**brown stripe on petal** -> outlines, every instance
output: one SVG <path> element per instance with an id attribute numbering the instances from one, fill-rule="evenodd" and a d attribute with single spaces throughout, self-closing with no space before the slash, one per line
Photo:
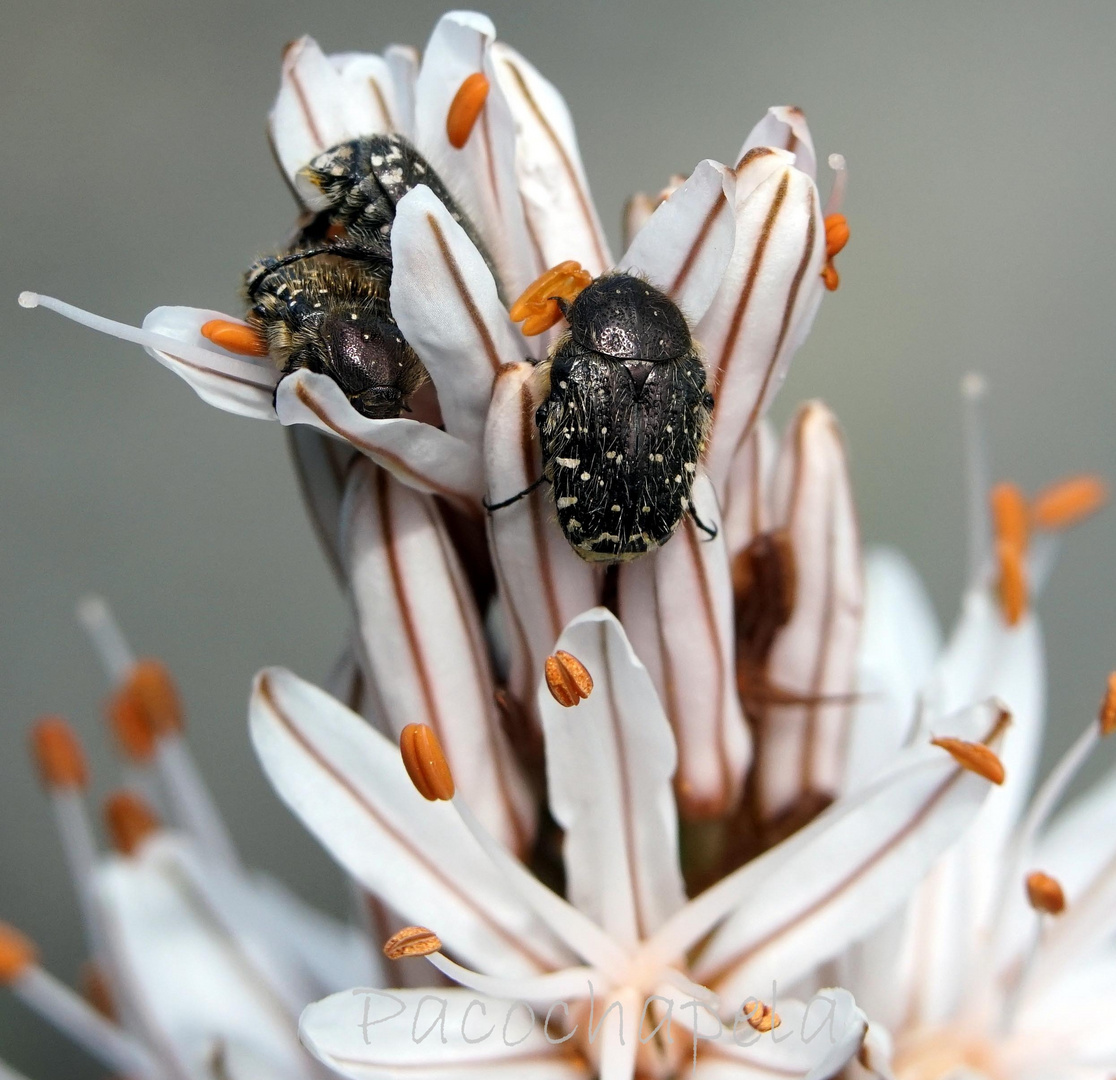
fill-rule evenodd
<path id="1" fill-rule="evenodd" d="M 351 781 L 337 771 L 309 740 L 290 716 L 281 709 L 273 691 L 269 676 L 265 673 L 259 680 L 260 697 L 273 716 L 316 764 L 349 795 L 358 808 L 401 847 L 428 873 L 456 897 L 463 908 L 469 911 L 494 934 L 543 972 L 552 970 L 552 965 L 493 919 L 488 911 L 468 892 L 459 888 L 456 882 L 449 878 L 437 864 L 432 862 L 368 802 Z"/>
<path id="2" fill-rule="evenodd" d="M 718 191 L 715 203 L 707 213 L 699 231 L 688 251 L 676 276 L 667 291 L 677 297 L 693 268 L 718 216 L 729 209 L 729 205 L 723 195 L 723 191 Z"/>
<path id="3" fill-rule="evenodd" d="M 393 117 L 386 98 L 377 80 L 372 76 L 368 76 L 369 87 L 385 119 L 388 132 L 394 132 L 398 126 Z"/>
<path id="4" fill-rule="evenodd" d="M 377 470 L 374 477 L 375 488 L 374 493 L 379 515 L 382 546 L 388 561 L 390 582 L 395 595 L 403 624 L 403 629 L 414 664 L 426 713 L 426 720 L 438 733 L 444 730 L 433 688 L 431 676 L 418 634 L 405 583 L 394 538 L 392 501 L 388 474 L 383 470 Z"/>
<path id="5" fill-rule="evenodd" d="M 816 219 L 814 211 L 815 189 L 811 186 L 809 196 L 809 224 L 803 253 L 789 292 L 777 341 L 764 375 L 760 390 L 738 443 L 742 443 L 751 433 L 759 419 L 765 397 L 789 328 L 799 289 L 809 263 L 814 244 L 816 232 Z M 789 173 L 785 178 L 780 190 L 785 197 L 785 187 L 789 182 Z M 774 217 L 769 215 L 769 221 L 773 225 Z M 765 222 L 765 234 L 768 227 Z M 735 332 L 740 330 L 737 324 Z M 722 370 L 722 381 L 725 374 Z"/>
<path id="6" fill-rule="evenodd" d="M 292 65 L 288 73 L 307 127 L 313 140 L 318 146 L 319 150 L 326 149 L 325 142 L 316 123 L 309 101 L 297 73 L 296 67 Z"/>
<path id="7" fill-rule="evenodd" d="M 438 245 L 443 262 L 453 280 L 455 288 L 479 337 L 486 356 L 494 373 L 501 368 L 502 362 L 490 332 L 467 286 L 459 266 L 435 217 L 428 213 L 426 219 Z"/>
<path id="8" fill-rule="evenodd" d="M 894 835 L 866 860 L 805 909 L 755 943 L 719 964 L 713 973 L 704 976 L 704 984 L 713 989 L 734 970 L 740 967 L 761 951 L 808 919 L 854 885 L 913 833 L 960 780 L 965 773 L 959 768 L 932 792 L 918 812 Z"/>
<path id="9" fill-rule="evenodd" d="M 576 195 L 578 206 L 592 239 L 596 256 L 602 268 L 608 266 L 609 259 L 601 244 L 589 196 L 583 188 L 573 163 L 551 125 L 531 93 L 521 72 L 511 60 L 501 61 L 512 75 L 520 92 L 561 160 L 563 170 Z"/>
<path id="10" fill-rule="evenodd" d="M 272 391 L 275 386 L 274 382 L 268 381 L 261 382 L 219 371 L 196 362 L 188 360 L 162 349 L 155 349 L 159 352 L 173 360 L 193 370 L 240 385 L 247 386 L 266 391 Z"/>

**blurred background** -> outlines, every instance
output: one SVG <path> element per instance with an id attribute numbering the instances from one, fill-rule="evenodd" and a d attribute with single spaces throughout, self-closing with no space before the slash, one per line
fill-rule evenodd
<path id="1" fill-rule="evenodd" d="M 32 5 L 6 2 L 0 54 L 0 143 L 4 148 L 0 314 L 4 389 L 0 399 L 0 915 L 37 939 L 53 972 L 70 979 L 81 960 L 78 916 L 48 812 L 25 753 L 27 722 L 48 710 L 71 716 L 90 744 L 99 794 L 116 776 L 98 716 L 106 685 L 72 613 L 84 592 L 104 593 L 139 652 L 163 657 L 181 680 L 193 747 L 246 856 L 335 912 L 344 904 L 339 875 L 265 786 L 247 744 L 245 705 L 250 676 L 265 663 L 286 664 L 315 681 L 324 678 L 342 643 L 346 612 L 302 513 L 280 426 L 220 414 L 135 348 L 15 304 L 20 289 L 38 289 L 132 324 L 163 302 L 236 311 L 239 276 L 252 257 L 284 235 L 293 211 L 263 138 L 283 43 L 308 31 L 329 51 L 378 50 L 393 40 L 422 46 L 442 8 L 433 0 L 372 3 L 44 0 Z M 1033 489 L 1070 470 L 1097 470 L 1116 480 L 1115 255 L 1116 4 L 804 4 L 493 1 L 486 6 L 501 34 L 560 86 L 572 108 L 592 189 L 618 251 L 620 207 L 633 189 L 653 190 L 706 156 L 729 160 L 768 105 L 794 103 L 806 109 L 820 157 L 839 150 L 849 158 L 851 243 L 839 260 L 843 287 L 827 300 L 775 409 L 780 419 L 803 397 L 827 399 L 846 427 L 865 539 L 899 545 L 922 571 L 943 620 L 953 619 L 965 569 L 959 378 L 973 367 L 987 375 L 995 472 Z M 1073 535 L 1042 606 L 1050 649 L 1051 760 L 1095 712 L 1107 672 L 1116 664 L 1116 511 Z M 0 1053 L 34 1077 L 97 1075 L 96 1070 L 0 993 Z"/>

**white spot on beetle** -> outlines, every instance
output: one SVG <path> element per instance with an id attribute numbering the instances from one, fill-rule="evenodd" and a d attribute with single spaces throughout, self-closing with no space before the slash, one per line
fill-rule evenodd
<path id="1" fill-rule="evenodd" d="M 561 497 L 556 500 L 556 505 L 558 509 L 564 509 L 570 506 L 577 504 L 578 500 L 578 496 L 568 496 L 564 497 Z"/>
<path id="2" fill-rule="evenodd" d="M 560 457 L 556 459 L 558 465 L 566 468 L 575 469 L 579 467 L 580 463 L 580 458 L 564 458 Z"/>

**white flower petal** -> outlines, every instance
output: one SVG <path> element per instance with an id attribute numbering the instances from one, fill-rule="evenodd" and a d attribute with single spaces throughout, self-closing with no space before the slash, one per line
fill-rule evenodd
<path id="1" fill-rule="evenodd" d="M 515 159 L 515 125 L 508 103 L 498 81 L 490 53 L 496 30 L 485 15 L 459 11 L 442 16 L 428 41 L 416 85 L 416 144 L 448 186 L 477 227 L 495 262 L 505 299 L 514 299 L 537 277 L 538 266 L 528 238 L 523 208 L 517 189 Z M 456 150 L 448 141 L 447 118 L 451 104 L 465 79 L 478 72 L 485 74 L 490 85 L 486 103 L 464 147 Z"/>
<path id="2" fill-rule="evenodd" d="M 554 648 L 569 652 L 583 663 L 594 681 L 592 693 L 572 709 L 558 705 L 543 681 L 537 695 L 545 738 L 549 801 L 554 818 L 566 830 L 563 851 L 567 873 L 567 893 L 572 903 L 622 943 L 631 946 L 649 934 L 686 902 L 677 849 L 677 819 L 671 786 L 677 758 L 673 735 L 645 667 L 639 662 L 615 616 L 598 607 L 574 620 L 564 631 Z"/>
<path id="3" fill-rule="evenodd" d="M 516 166 L 518 183 L 532 239 L 538 248 L 541 270 L 574 258 L 596 278 L 613 264 L 583 169 L 572 119 L 560 92 L 519 53 L 500 41 L 491 46 L 494 69 L 514 119 L 516 131 Z"/>
<path id="4" fill-rule="evenodd" d="M 735 176 L 722 165 L 710 159 L 699 163 L 690 177 L 655 212 L 639 231 L 617 265 L 619 269 L 644 277 L 673 297 L 695 327 L 705 314 L 720 286 L 733 251 L 735 232 L 733 205 Z"/>
<path id="5" fill-rule="evenodd" d="M 408 129 L 396 99 L 396 84 L 395 73 L 386 58 L 379 55 L 366 53 L 331 54 L 328 59 L 337 70 L 346 88 L 346 107 L 357 112 L 365 128 L 358 135 L 397 132 L 407 136 Z"/>
<path id="6" fill-rule="evenodd" d="M 855 796 L 846 796 L 804 828 L 706 891 L 667 923 L 647 948 L 665 958 L 688 948 L 722 918 L 729 917 L 705 947 L 694 971 L 694 978 L 731 1000 L 753 993 L 761 997 L 773 979 L 785 987 L 867 933 L 901 903 L 939 855 L 975 816 L 987 793 L 990 783 L 958 766 L 941 748 L 920 748 L 902 753 L 892 770 Z"/>
<path id="7" fill-rule="evenodd" d="M 502 366 L 522 360 L 528 349 L 510 322 L 486 263 L 465 232 L 428 188 L 421 186 L 408 193 L 398 204 L 392 230 L 393 276 L 390 293 L 392 311 L 407 341 L 421 358 L 434 382 L 446 431 L 479 450 L 495 377 Z"/>
<path id="8" fill-rule="evenodd" d="M 295 471 L 304 500 L 319 539 L 331 565 L 340 578 L 342 572 L 339 555 L 339 541 L 338 530 L 345 478 L 357 453 L 351 446 L 303 425 L 290 425 L 286 431 Z"/>
<path id="9" fill-rule="evenodd" d="M 543 485 L 519 501 L 489 513 L 489 530 L 512 658 L 509 686 L 510 694 L 527 713 L 534 716 L 536 687 L 546 658 L 567 623 L 598 603 L 598 572 L 576 555 L 558 528 L 548 486 Z M 496 380 L 485 435 L 485 455 L 489 501 L 495 503 L 516 495 L 535 481 L 541 473 L 534 421 L 535 406 L 532 394 L 533 365 L 523 362 L 502 369 Z"/>
<path id="10" fill-rule="evenodd" d="M 675 788 L 683 816 L 699 818 L 722 816 L 737 803 L 751 754 L 750 740 L 736 689 L 731 577 L 721 533 L 712 540 L 688 518 L 675 536 L 658 551 L 622 566 L 619 572 L 619 604 L 622 622 L 637 654 L 647 666 L 674 729 L 679 759 Z M 716 501 L 707 478 L 699 473 L 693 489 L 693 503 L 704 523 L 715 529 L 720 524 Z"/>
<path id="11" fill-rule="evenodd" d="M 779 148 L 795 155 L 795 166 L 813 179 L 817 180 L 817 161 L 814 146 L 804 114 L 796 106 L 776 106 L 770 108 L 765 116 L 750 132 L 737 156 L 738 164 L 748 152 L 758 147 L 770 147 Z"/>
<path id="12" fill-rule="evenodd" d="M 415 789 L 407 775 L 397 747 L 325 693 L 281 669 L 267 669 L 257 677 L 250 705 L 251 734 L 265 771 L 281 797 L 343 866 L 368 889 L 407 919 L 434 928 L 450 950 L 467 962 L 498 974 L 531 974 L 565 965 L 569 957 L 534 916 L 510 895 L 503 877 L 479 847 L 450 806 L 427 802 Z"/>
<path id="13" fill-rule="evenodd" d="M 484 1080 L 488 1077 L 529 1080 L 567 1080 L 587 1078 L 590 1073 L 584 1061 L 565 1046 L 548 1042 L 541 1023 L 530 1026 L 531 1016 L 522 1004 L 478 997 L 472 990 L 432 987 L 421 990 L 398 989 L 379 991 L 358 988 L 332 996 L 307 1007 L 300 1022 L 300 1036 L 309 1050 L 333 1071 L 356 1080 L 397 1080 L 402 1076 L 422 1080 Z"/>
<path id="14" fill-rule="evenodd" d="M 364 660 L 370 692 L 396 738 L 409 723 L 426 723 L 436 731 L 461 790 L 483 823 L 510 848 L 524 854 L 534 838 L 534 808 L 529 791 L 500 726 L 489 663 L 474 600 L 458 558 L 433 500 L 397 482 L 390 474 L 365 462 L 355 466 L 349 477 L 342 518 L 342 550 L 358 624 L 364 640 Z"/>
<path id="15" fill-rule="evenodd" d="M 106 917 L 107 939 L 114 958 L 114 969 L 125 984 L 123 995 L 153 1044 L 189 1075 L 200 1075 L 216 1041 L 223 1039 L 249 1048 L 282 1075 L 298 1074 L 307 1064 L 294 1036 L 294 1016 L 275 999 L 273 985 L 260 975 L 258 942 L 229 931 L 182 869 L 180 841 L 171 835 L 151 838 L 131 857 L 110 857 L 98 871 L 97 884 Z"/>
<path id="16" fill-rule="evenodd" d="M 358 85 L 351 72 L 346 76 L 335 61 L 347 66 L 351 57 L 328 58 L 312 38 L 304 36 L 288 46 L 284 53 L 279 91 L 269 116 L 269 133 L 276 157 L 293 190 L 298 172 L 319 154 L 346 141 L 383 130 L 383 111 L 369 85 Z"/>
<path id="17" fill-rule="evenodd" d="M 384 58 L 390 70 L 393 81 L 397 129 L 413 141 L 415 122 L 415 88 L 420 62 L 418 51 L 411 46 L 399 45 L 391 45 L 385 50 Z"/>
<path id="18" fill-rule="evenodd" d="M 408 485 L 422 491 L 443 496 L 471 513 L 476 513 L 476 504 L 483 492 L 481 458 L 477 449 L 434 426 L 405 418 L 389 419 L 368 419 L 355 411 L 334 379 L 303 369 L 283 378 L 276 393 L 276 408 L 280 421 L 286 425 L 306 424 L 347 442 Z"/>
<path id="19" fill-rule="evenodd" d="M 812 701 L 802 704 L 756 706 L 757 760 L 754 776 L 758 808 L 765 820 L 772 821 L 791 811 L 801 798 L 834 797 L 840 788 L 844 765 L 844 751 L 856 684 L 856 658 L 863 599 L 858 530 L 842 439 L 834 417 L 822 403 L 803 405 L 786 435 L 775 480 L 774 519 L 786 531 L 794 554 L 796 584 L 792 617 L 776 636 L 765 672 L 773 694 L 786 693 Z"/>
<path id="20" fill-rule="evenodd" d="M 770 486 L 778 451 L 778 440 L 772 427 L 766 418 L 761 420 L 747 440 L 738 449 L 731 464 L 722 504 L 722 525 L 725 535 L 725 544 L 730 566 L 756 535 L 771 528 Z"/>
<path id="21" fill-rule="evenodd" d="M 806 1080 L 825 1080 L 836 1075 L 859 1051 L 867 1030 L 867 1019 L 848 991 L 838 988 L 821 989 L 809 1002 L 763 997 L 763 1002 L 779 1014 L 782 1023 L 772 1031 L 762 1034 L 753 1030 L 741 1016 L 735 1027 L 727 1026 L 718 1039 L 700 1042 L 695 1080 L 759 1080 L 796 1077 Z"/>
<path id="22" fill-rule="evenodd" d="M 865 561 L 865 607 L 859 654 L 858 697 L 849 734 L 844 790 L 855 790 L 882 769 L 913 731 L 918 696 L 941 648 L 941 633 L 934 610 L 916 571 L 898 550 L 878 548 L 868 552 Z"/>
<path id="23" fill-rule="evenodd" d="M 758 149 L 741 166 L 737 174 L 734 249 L 718 293 L 697 328 L 697 337 L 705 347 L 717 397 L 707 467 L 719 496 L 723 497 L 731 462 L 740 444 L 748 437 L 785 378 L 792 357 L 824 291 L 820 276 L 825 254 L 825 237 L 815 182 L 789 164 L 786 152 Z"/>

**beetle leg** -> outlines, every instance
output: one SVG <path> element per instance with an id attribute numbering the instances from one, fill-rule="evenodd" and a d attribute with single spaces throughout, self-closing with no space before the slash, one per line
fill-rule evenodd
<path id="1" fill-rule="evenodd" d="M 548 481 L 546 475 L 542 474 L 526 488 L 509 498 L 496 503 L 489 503 L 486 499 L 482 499 L 482 503 L 485 509 L 490 513 L 500 509 L 504 508 L 517 502 L 538 488 L 541 484 Z"/>
<path id="2" fill-rule="evenodd" d="M 718 529 L 714 526 L 709 526 L 703 522 L 695 510 L 691 506 L 690 514 L 696 526 L 707 535 L 707 542 L 714 540 L 718 534 Z"/>

